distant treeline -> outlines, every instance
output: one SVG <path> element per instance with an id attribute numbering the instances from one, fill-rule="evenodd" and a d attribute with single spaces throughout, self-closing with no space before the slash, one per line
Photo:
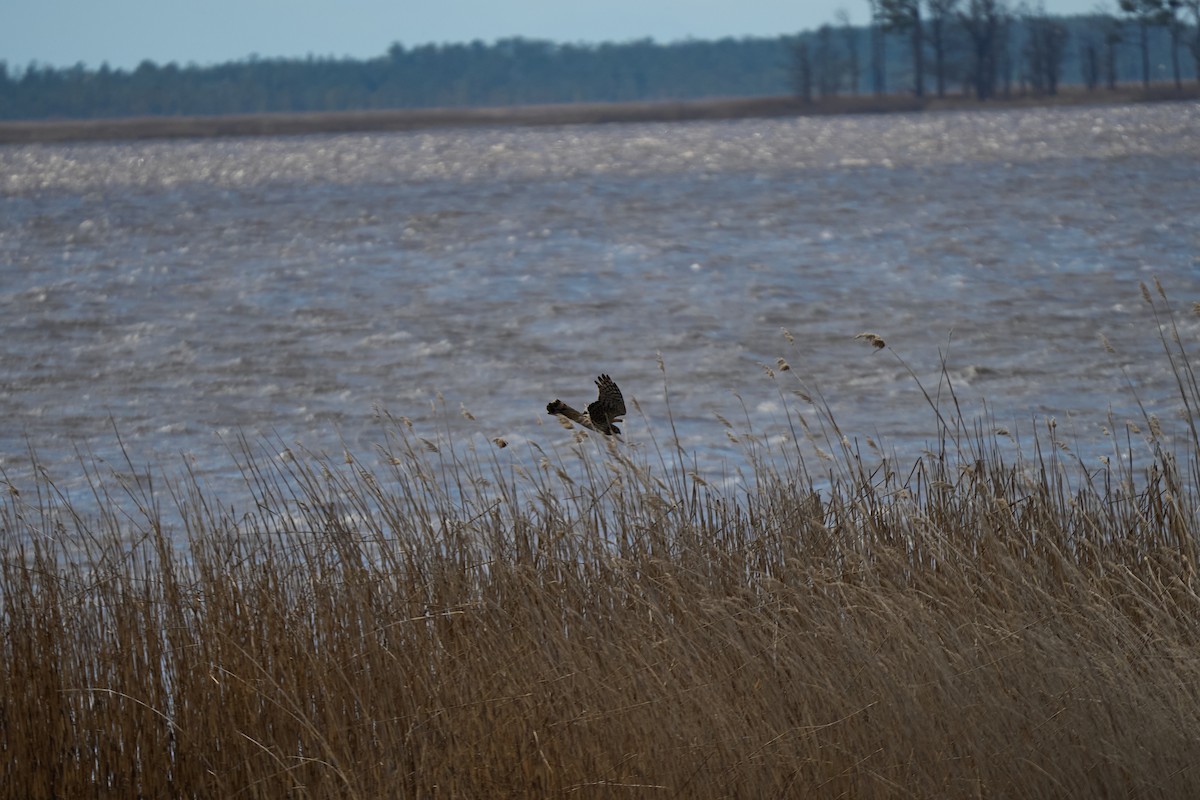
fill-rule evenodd
<path id="1" fill-rule="evenodd" d="M 0 61 L 0 119 L 93 118 L 157 115 L 200 115 L 585 102 L 674 100 L 795 94 L 807 96 L 912 91 L 916 65 L 947 92 L 976 93 L 978 41 L 966 24 L 944 25 L 936 40 L 926 33 L 917 50 L 925 59 L 914 61 L 912 26 L 876 13 L 870 26 L 830 25 L 794 36 L 657 43 L 648 39 L 617 44 L 558 44 L 521 38 L 407 48 L 396 43 L 381 57 L 364 60 L 331 58 L 275 59 L 257 58 L 211 66 L 144 63 L 132 70 L 84 67 L 12 66 Z M 993 44 L 991 67 L 998 92 L 1054 91 L 1057 83 L 1105 85 L 1143 80 L 1146 62 L 1152 65 L 1152 80 L 1170 80 L 1179 57 L 1195 39 L 1194 28 L 1139 24 L 1137 18 L 1100 16 L 1049 18 L 1007 14 Z M 1048 54 L 1038 47 L 1040 24 L 1052 23 L 1054 82 L 1041 80 Z M 1195 81 L 1195 58 L 1183 58 L 1181 77 Z M 931 54 L 934 40 L 940 55 Z"/>

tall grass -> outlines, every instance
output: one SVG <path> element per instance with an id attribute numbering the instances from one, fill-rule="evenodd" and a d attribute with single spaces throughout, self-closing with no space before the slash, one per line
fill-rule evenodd
<path id="1" fill-rule="evenodd" d="M 239 461 L 256 500 L 251 508 L 229 509 L 192 479 L 154 489 L 143 480 L 110 490 L 102 475 L 91 476 L 101 515 L 84 518 L 43 478 L 33 490 L 12 488 L 3 507 L 0 786 L 5 797 L 725 797 L 1194 796 L 1200 786 L 1200 600 L 1196 566 L 1199 391 L 1165 296 L 1152 303 L 1188 421 L 1184 437 L 1168 447 L 1161 425 L 1147 416 L 1097 471 L 1073 462 L 1049 424 L 1022 453 L 986 423 L 963 419 L 949 383 L 928 390 L 941 444 L 904 468 L 857 452 L 812 392 L 790 412 L 797 439 L 780 447 L 734 426 L 751 466 L 740 489 L 708 485 L 666 432 L 647 432 L 642 449 L 589 435 L 513 457 L 502 441 L 475 450 L 446 436 L 424 440 L 403 420 L 391 420 L 380 469 L 242 442 Z M 783 361 L 774 374 L 786 391 L 806 392 Z M 1142 442 L 1146 460 L 1123 457 Z"/>

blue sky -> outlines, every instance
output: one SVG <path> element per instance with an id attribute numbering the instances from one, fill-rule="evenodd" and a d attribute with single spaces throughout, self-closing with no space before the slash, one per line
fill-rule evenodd
<path id="1" fill-rule="evenodd" d="M 690 37 L 706 39 L 728 36 L 772 36 L 813 28 L 833 20 L 838 9 L 845 9 L 856 24 L 867 21 L 867 0 L 611 0 L 595 3 L 567 0 L 241 0 L 0 0 L 0 60 L 21 67 L 33 60 L 58 67 L 81 62 L 93 68 L 107 61 L 113 68 L 131 68 L 141 61 L 211 64 L 256 54 L 262 57 L 345 56 L 364 58 L 382 54 L 393 41 L 409 46 L 431 42 L 489 41 L 515 35 L 564 42 L 625 41 L 648 36 L 664 43 Z M 1101 4 L 1096 0 L 1045 0 L 1050 13 L 1086 13 Z"/>

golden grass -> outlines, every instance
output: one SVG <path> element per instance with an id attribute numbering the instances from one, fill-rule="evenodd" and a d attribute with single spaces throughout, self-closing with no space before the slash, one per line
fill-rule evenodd
<path id="1" fill-rule="evenodd" d="M 742 489 L 714 488 L 696 474 L 679 448 L 648 443 L 642 451 L 596 436 L 522 459 L 488 441 L 477 452 L 447 439 L 424 441 L 401 419 L 392 424 L 379 470 L 297 454 L 273 457 L 244 442 L 242 467 L 257 504 L 234 511 L 187 480 L 158 495 L 134 483 L 119 497 L 94 476 L 101 518 L 84 520 L 44 480 L 3 505 L 0 784 L 6 797 L 931 797 L 1194 796 L 1200 784 L 1195 755 L 1200 724 L 1200 603 L 1196 548 L 1199 440 L 1192 426 L 1176 449 L 1149 432 L 1147 469 L 1119 457 L 1098 473 L 1073 464 L 1048 424 L 1031 454 L 1005 460 L 1002 437 L 937 408 L 942 446 L 901 470 L 887 459 L 871 463 L 848 445 L 819 398 L 789 413 L 800 427 L 796 445 L 774 451 L 751 431 L 738 432 L 751 470 Z M 1200 393 L 1165 300 L 1157 304 L 1167 356 L 1193 423 Z M 833 455 L 811 474 L 803 464 L 807 436 Z"/>

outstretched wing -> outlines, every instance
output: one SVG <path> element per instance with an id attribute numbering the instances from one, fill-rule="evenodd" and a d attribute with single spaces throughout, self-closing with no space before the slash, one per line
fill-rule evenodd
<path id="1" fill-rule="evenodd" d="M 588 406 L 588 415 L 595 426 L 604 433 L 618 432 L 613 423 L 626 414 L 626 408 L 621 391 L 615 382 L 606 374 L 602 374 L 595 381 L 598 388 L 598 399 Z"/>

